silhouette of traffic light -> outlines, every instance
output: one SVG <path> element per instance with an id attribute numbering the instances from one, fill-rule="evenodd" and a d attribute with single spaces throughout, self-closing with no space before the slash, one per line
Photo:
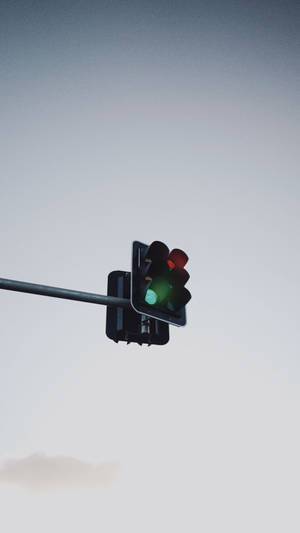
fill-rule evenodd
<path id="1" fill-rule="evenodd" d="M 128 343 L 136 343 L 140 345 L 146 344 L 149 346 L 153 344 L 160 345 L 166 344 L 169 340 L 169 325 L 166 323 L 153 318 L 150 318 L 138 313 L 132 308 L 126 308 L 107 306 L 106 321 L 106 335 L 115 342 L 124 341 Z M 107 292 L 108 296 L 112 296 L 129 299 L 130 295 L 130 284 L 131 276 L 130 272 L 120 271 L 114 271 L 109 274 Z"/>
<path id="2" fill-rule="evenodd" d="M 132 273 L 131 294 L 131 303 L 134 309 L 138 312 L 178 326 L 183 326 L 186 322 L 185 306 L 191 298 L 191 293 L 184 287 L 190 277 L 184 267 L 188 261 L 188 257 L 186 253 L 179 249 L 174 249 L 170 252 L 167 246 L 163 243 L 159 241 L 154 241 L 148 246 L 135 240 L 133 244 Z"/>

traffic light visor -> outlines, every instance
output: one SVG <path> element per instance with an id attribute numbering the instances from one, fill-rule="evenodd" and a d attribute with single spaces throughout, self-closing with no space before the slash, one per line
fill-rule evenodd
<path id="1" fill-rule="evenodd" d="M 160 261 L 164 261 L 168 258 L 169 254 L 169 248 L 163 243 L 159 241 L 156 241 L 152 242 L 148 249 L 146 253 L 145 259 L 151 260 L 153 262 Z"/>
<path id="2" fill-rule="evenodd" d="M 168 308 L 172 311 L 176 311 L 182 307 L 186 305 L 191 298 L 191 295 L 189 291 L 185 288 L 180 288 L 182 289 L 173 290 L 170 296 L 168 303 Z"/>

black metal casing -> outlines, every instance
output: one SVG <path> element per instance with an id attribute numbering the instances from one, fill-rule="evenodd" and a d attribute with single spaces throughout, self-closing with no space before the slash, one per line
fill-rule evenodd
<path id="1" fill-rule="evenodd" d="M 186 323 L 186 312 L 184 307 L 175 312 L 172 312 L 162 308 L 153 307 L 145 302 L 144 298 L 144 294 L 141 293 L 141 287 L 143 287 L 145 275 L 143 267 L 143 262 L 149 245 L 134 240 L 132 251 L 132 272 L 131 295 L 130 294 L 131 304 L 137 313 L 140 313 L 156 319 L 162 321 L 178 326 L 184 326 Z"/>
<path id="2" fill-rule="evenodd" d="M 132 307 L 128 309 L 120 307 L 115 307 L 107 306 L 106 323 L 106 335 L 115 342 L 122 341 L 129 343 L 134 342 L 134 343 L 152 345 L 150 344 L 163 345 L 169 341 L 169 325 L 164 322 L 136 312 Z M 118 271 L 112 271 L 108 277 L 108 285 L 107 292 L 108 296 L 112 296 L 122 298 L 129 298 L 130 294 L 131 276 L 130 272 Z"/>

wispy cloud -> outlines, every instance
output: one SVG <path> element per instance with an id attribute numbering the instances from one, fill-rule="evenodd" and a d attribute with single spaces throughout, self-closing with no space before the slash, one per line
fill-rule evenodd
<path id="1" fill-rule="evenodd" d="M 5 484 L 13 484 L 25 488 L 38 491 L 60 490 L 67 489 L 95 489 L 108 486 L 113 482 L 120 469 L 120 464 L 117 462 L 106 462 L 95 464 L 87 462 L 71 457 L 61 455 L 51 456 L 47 456 L 43 454 L 34 454 L 30 456 L 18 459 L 8 459 L 0 471 L 0 483 Z"/>

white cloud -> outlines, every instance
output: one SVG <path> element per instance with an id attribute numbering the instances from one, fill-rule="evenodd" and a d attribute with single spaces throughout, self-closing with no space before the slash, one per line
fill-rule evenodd
<path id="1" fill-rule="evenodd" d="M 113 482 L 120 469 L 120 463 L 111 461 L 95 464 L 87 462 L 71 457 L 61 455 L 53 456 L 47 456 L 43 454 L 34 454 L 24 458 L 7 460 L 0 472 L 0 483 L 7 484 L 11 484 L 37 491 L 43 491 L 67 489 L 95 489 L 108 486 Z"/>

